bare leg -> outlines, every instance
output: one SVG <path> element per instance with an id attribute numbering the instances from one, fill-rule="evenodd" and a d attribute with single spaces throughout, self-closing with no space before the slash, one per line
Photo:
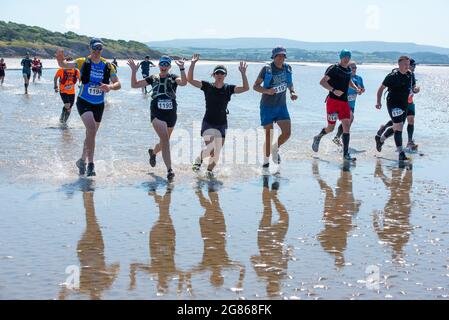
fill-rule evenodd
<path id="1" fill-rule="evenodd" d="M 156 146 L 162 153 L 163 159 L 168 171 L 169 170 L 172 169 L 171 157 L 170 148 L 170 141 L 169 128 L 167 127 L 167 123 L 162 121 L 158 119 L 154 119 L 152 124 L 154 129 L 158 135 L 160 139 L 160 143 Z M 157 151 L 156 149 L 155 152 Z"/>
<path id="2" fill-rule="evenodd" d="M 278 139 L 278 148 L 279 148 L 289 140 L 291 136 L 291 122 L 290 120 L 287 120 L 283 121 L 279 121 L 278 124 L 281 130 L 281 134 Z"/>
<path id="3" fill-rule="evenodd" d="M 85 162 L 87 158 L 88 163 L 94 163 L 95 143 L 96 135 L 100 126 L 100 123 L 97 123 L 92 112 L 88 112 L 83 114 L 81 118 L 86 128 L 86 138 L 84 144 L 83 153 L 81 157 Z"/>
<path id="4" fill-rule="evenodd" d="M 161 144 L 159 143 L 154 147 L 153 151 L 155 155 L 161 152 L 162 151 Z M 174 130 L 174 128 L 168 128 L 168 132 L 169 138 L 170 139 L 172 134 Z"/>
<path id="5" fill-rule="evenodd" d="M 223 138 L 221 139 L 214 140 L 216 139 L 214 139 L 209 142 L 210 145 L 210 143 L 214 143 L 215 145 L 211 153 L 211 157 L 209 161 L 208 170 L 209 171 L 213 171 L 220 159 L 221 150 L 225 143 L 225 139 Z M 218 145 L 216 144 L 219 143 L 219 140 L 221 140 L 221 147 Z M 208 146 L 208 143 L 206 143 L 207 144 Z"/>
<path id="6" fill-rule="evenodd" d="M 268 160 L 271 154 L 271 147 L 272 147 L 271 143 L 273 139 L 273 131 L 274 129 L 273 124 L 271 124 L 264 127 L 265 131 L 265 136 L 264 155 L 265 159 L 264 164 L 269 162 L 268 161 Z"/>

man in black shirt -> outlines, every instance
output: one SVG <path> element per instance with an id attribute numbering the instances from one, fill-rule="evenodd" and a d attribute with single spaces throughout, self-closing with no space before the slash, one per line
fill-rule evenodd
<path id="1" fill-rule="evenodd" d="M 399 68 L 394 70 L 386 77 L 379 89 L 377 95 L 377 102 L 376 109 L 382 109 L 382 96 L 386 88 L 388 88 L 387 104 L 388 111 L 392 121 L 395 141 L 399 155 L 399 161 L 403 162 L 408 160 L 403 149 L 403 141 L 402 134 L 404 123 L 407 117 L 407 110 L 409 102 L 409 96 L 411 92 L 418 93 L 419 91 L 416 85 L 416 81 L 413 74 L 410 70 L 410 58 L 406 56 L 403 56 L 398 59 Z M 376 136 L 376 144 L 379 144 L 379 137 Z"/>
<path id="2" fill-rule="evenodd" d="M 414 101 L 414 95 L 420 93 L 420 87 L 415 87 L 410 92 L 408 100 L 407 119 L 408 126 L 407 127 L 408 137 L 408 141 L 407 148 L 410 152 L 417 151 L 418 147 L 415 143 L 413 138 L 415 121 L 416 109 Z M 375 138 L 376 142 L 376 147 L 379 153 L 380 151 L 381 153 L 383 145 L 387 139 L 394 135 L 393 125 L 393 121 L 391 119 L 386 125 L 382 125 Z M 417 81 L 415 77 L 416 62 L 413 58 L 410 61 L 410 70 L 413 75 L 412 83 Z"/>
<path id="3" fill-rule="evenodd" d="M 360 94 L 362 90 L 356 86 L 352 80 L 352 71 L 349 65 L 351 60 L 352 54 L 349 50 L 342 50 L 340 54 L 340 63 L 330 66 L 327 70 L 323 79 L 321 80 L 320 85 L 329 91 L 329 94 L 326 101 L 327 106 L 328 126 L 321 131 L 320 134 L 314 137 L 312 148 L 314 152 L 318 152 L 321 139 L 326 135 L 334 131 L 337 120 L 341 120 L 343 127 L 343 153 L 345 161 L 355 161 L 349 153 L 350 132 L 351 120 L 351 111 L 348 99 L 348 91 L 350 86 Z"/>
<path id="4" fill-rule="evenodd" d="M 155 66 L 150 60 L 150 56 L 146 56 L 144 61 L 141 62 L 140 65 L 141 70 L 143 79 L 146 79 L 150 74 L 150 68 Z M 147 88 L 145 87 L 146 88 L 142 88 L 142 92 L 143 92 L 146 94 L 148 94 Z"/>

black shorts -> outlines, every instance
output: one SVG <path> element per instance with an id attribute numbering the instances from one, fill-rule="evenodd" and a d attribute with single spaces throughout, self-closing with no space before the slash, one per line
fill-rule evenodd
<path id="1" fill-rule="evenodd" d="M 0 77 L 5 77 L 5 71 L 4 70 L 0 70 Z"/>
<path id="2" fill-rule="evenodd" d="M 70 107 L 73 107 L 75 100 L 75 94 L 72 95 L 72 94 L 61 93 L 60 95 L 62 100 L 64 104 L 70 104 Z"/>
<path id="3" fill-rule="evenodd" d="M 220 135 L 224 139 L 226 136 L 226 132 L 228 128 L 228 124 L 222 125 L 213 125 L 204 120 L 203 119 L 201 134 L 202 137 L 205 137 L 205 135 L 210 136 L 215 136 Z"/>
<path id="4" fill-rule="evenodd" d="M 81 98 L 78 98 L 76 103 L 78 111 L 81 117 L 84 113 L 91 112 L 92 112 L 97 123 L 101 123 L 104 111 L 105 106 L 104 103 L 98 104 L 92 104 Z"/>
<path id="5" fill-rule="evenodd" d="M 405 123 L 405 122 L 407 118 L 407 106 L 399 106 L 388 103 L 388 112 L 390 116 L 390 117 L 394 124 Z"/>
<path id="6" fill-rule="evenodd" d="M 156 114 L 151 113 L 151 122 L 152 122 L 156 119 L 167 123 L 167 127 L 169 128 L 173 128 L 176 126 L 177 120 L 177 116 L 176 112 L 169 112 L 171 113 L 163 114 L 160 113 Z"/>
<path id="7" fill-rule="evenodd" d="M 151 105 L 151 122 L 153 122 L 155 118 L 156 119 L 167 123 L 167 127 L 169 128 L 173 128 L 176 126 L 177 120 L 177 105 L 176 101 L 172 101 L 173 104 L 172 109 L 168 110 L 162 110 L 158 108 L 158 100 L 152 100 Z"/>

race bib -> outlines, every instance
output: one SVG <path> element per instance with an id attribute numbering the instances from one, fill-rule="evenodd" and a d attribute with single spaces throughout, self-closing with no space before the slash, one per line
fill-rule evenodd
<path id="1" fill-rule="evenodd" d="M 338 118 L 338 113 L 332 113 L 334 114 L 329 114 L 328 117 L 328 121 L 333 122 L 337 122 Z"/>
<path id="2" fill-rule="evenodd" d="M 88 94 L 92 96 L 102 96 L 103 92 L 103 91 L 98 88 L 100 87 L 89 87 L 88 90 Z"/>
<path id="3" fill-rule="evenodd" d="M 351 102 L 356 101 L 357 97 L 357 95 L 355 94 L 353 95 L 348 95 L 348 101 Z"/>
<path id="4" fill-rule="evenodd" d="M 282 85 L 277 86 L 273 88 L 275 90 L 276 94 L 280 94 L 286 92 L 287 90 L 287 86 L 286 84 L 282 84 Z"/>
<path id="5" fill-rule="evenodd" d="M 394 108 L 392 111 L 392 115 L 394 118 L 402 116 L 404 114 L 404 110 L 403 110 L 399 108 Z"/>
<path id="6" fill-rule="evenodd" d="M 173 108 L 173 102 L 170 100 L 159 100 L 158 103 L 158 109 L 163 110 L 172 110 Z"/>

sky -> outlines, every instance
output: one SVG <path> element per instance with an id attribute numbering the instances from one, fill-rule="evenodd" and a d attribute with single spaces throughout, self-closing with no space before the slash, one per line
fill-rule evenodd
<path id="1" fill-rule="evenodd" d="M 205 0 L 171 0 L 166 2 L 151 0 L 135 0 L 129 4 L 123 1 L 67 0 L 37 0 L 34 6 L 31 1 L 19 0 L 1 1 L 0 20 L 9 21 L 38 26 L 54 31 L 66 32 L 71 31 L 81 34 L 113 39 L 134 40 L 143 42 L 190 38 L 278 37 L 304 41 L 322 42 L 371 41 L 406 42 L 439 46 L 449 48 L 449 20 L 447 16 L 449 5 L 448 0 L 411 0 L 407 1 L 399 0 L 347 0 L 340 3 L 332 0 L 314 1 L 289 0 L 279 1 L 260 0 L 256 1 L 232 0 L 221 1 Z"/>

